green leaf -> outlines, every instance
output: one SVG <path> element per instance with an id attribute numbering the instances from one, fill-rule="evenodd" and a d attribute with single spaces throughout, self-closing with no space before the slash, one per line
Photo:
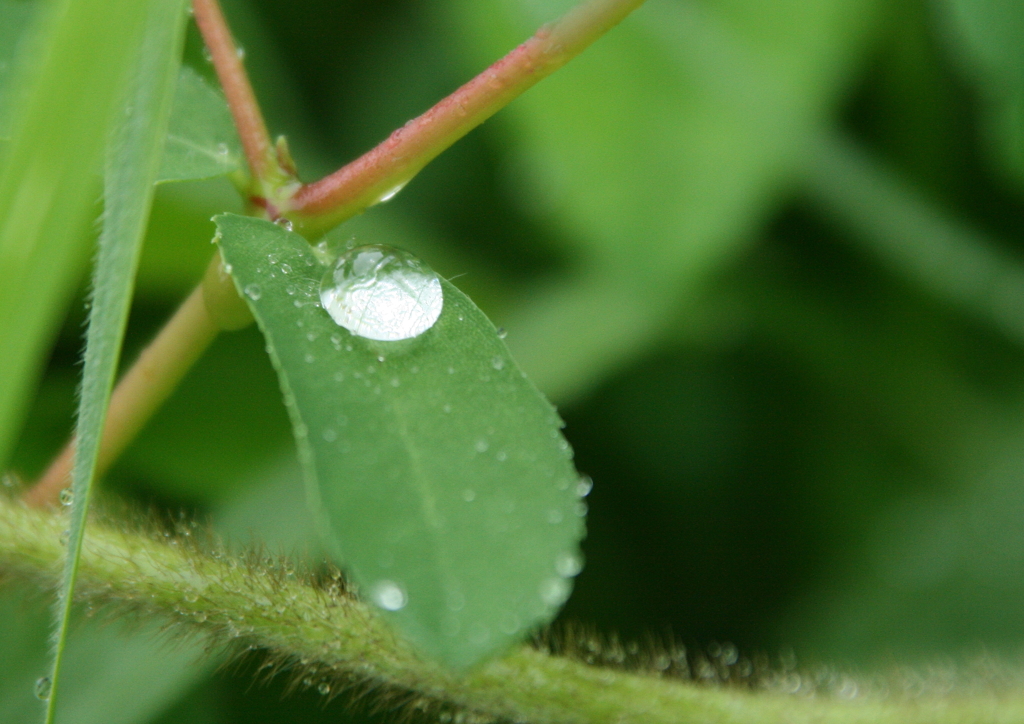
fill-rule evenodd
<path id="1" fill-rule="evenodd" d="M 0 0 L 0 140 L 9 139 L 11 132 L 11 118 L 14 101 L 14 83 L 19 53 L 30 26 L 37 13 L 38 3 L 12 0 Z"/>
<path id="2" fill-rule="evenodd" d="M 383 343 L 354 335 L 334 322 L 319 304 L 319 285 L 326 270 L 304 239 L 269 222 L 232 215 L 217 216 L 222 254 L 263 331 L 289 408 L 305 471 L 308 496 L 329 549 L 363 589 L 396 625 L 427 653 L 457 667 L 470 665 L 503 649 L 552 616 L 571 589 L 570 577 L 578 571 L 584 507 L 577 498 L 577 475 L 555 411 L 517 368 L 492 324 L 467 297 L 443 281 L 444 306 L 435 324 L 414 339 Z"/>
<path id="3" fill-rule="evenodd" d="M 135 274 L 152 199 L 170 112 L 183 38 L 186 0 L 151 0 L 144 4 L 147 12 L 141 43 L 136 45 L 135 71 L 126 93 L 126 112 L 116 127 L 109 150 L 105 177 L 105 213 L 94 277 L 93 298 L 87 334 L 83 378 L 77 421 L 70 534 L 62 584 L 60 615 L 51 689 L 47 709 L 47 722 L 55 716 L 62 656 L 71 617 L 73 593 L 103 428 L 126 325 Z"/>
<path id="4" fill-rule="evenodd" d="M 158 182 L 193 180 L 228 175 L 243 168 L 243 157 L 240 143 L 229 109 L 221 92 L 212 86 L 190 67 L 181 66 L 179 73 L 163 161 L 157 176 Z"/>
<path id="5" fill-rule="evenodd" d="M 64 0 L 48 5 L 35 33 L 25 41 L 33 62 L 19 64 L 18 100 L 11 141 L 2 149 L 3 167 L 0 177 L 0 270 L 6 282 L 0 288 L 0 413 L 0 468 L 5 464 L 41 359 L 85 262 L 91 240 L 89 229 L 98 189 L 96 181 L 117 99 L 121 98 L 127 74 L 141 34 L 146 10 L 139 2 L 108 3 L 103 0 Z"/>
<path id="6" fill-rule="evenodd" d="M 985 122 L 992 157 L 999 164 L 1014 173 L 1019 183 L 1024 183 L 1024 11 L 1019 0 L 943 0 L 939 4 L 951 31 L 945 34 L 953 50 L 958 54 L 967 73 L 972 76 L 980 87 L 985 105 Z"/>
<path id="7" fill-rule="evenodd" d="M 77 619 L 66 648 L 66 671 L 57 715 L 61 724 L 144 724 L 163 711 L 217 666 L 222 657 L 216 656 L 200 663 L 204 650 L 202 643 L 179 641 L 171 648 L 160 636 L 159 625 L 132 623 L 111 625 L 110 621 Z M 0 722 L 31 722 L 37 719 L 41 703 L 34 694 L 35 683 L 45 668 L 50 611 L 48 606 L 41 605 L 39 592 L 19 585 L 6 585 L 0 592 L 0 649 L 5 653 L 0 659 Z"/>

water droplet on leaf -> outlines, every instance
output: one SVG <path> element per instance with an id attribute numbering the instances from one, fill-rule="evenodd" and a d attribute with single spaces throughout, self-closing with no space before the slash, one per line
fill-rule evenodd
<path id="1" fill-rule="evenodd" d="M 52 687 L 52 682 L 50 677 L 41 677 L 35 681 L 34 692 L 37 698 L 44 701 L 49 699 Z"/>
<path id="2" fill-rule="evenodd" d="M 408 597 L 403 587 L 394 581 L 383 579 L 374 584 L 371 589 L 371 598 L 377 605 L 386 610 L 391 611 L 396 611 L 402 609 L 408 603 Z"/>
<path id="3" fill-rule="evenodd" d="M 581 557 L 577 554 L 572 552 L 563 552 L 556 557 L 555 566 L 557 573 L 564 578 L 568 578 L 576 576 L 581 572 L 583 566 Z"/>
<path id="4" fill-rule="evenodd" d="M 260 286 L 256 284 L 249 284 L 243 290 L 247 297 L 248 297 L 253 301 L 257 301 L 261 298 L 262 294 L 262 290 Z"/>
<path id="5" fill-rule="evenodd" d="M 404 251 L 380 245 L 356 247 L 341 256 L 322 280 L 320 294 L 321 304 L 336 323 L 359 336 L 379 341 L 394 341 L 413 338 L 423 333 L 437 321 L 443 307 L 443 293 L 438 276 L 417 258 Z"/>
<path id="6" fill-rule="evenodd" d="M 62 506 L 68 506 L 72 505 L 74 497 L 72 490 L 70 488 L 66 488 L 61 490 L 59 495 L 59 499 Z"/>
<path id="7" fill-rule="evenodd" d="M 384 203 L 389 201 L 395 197 L 405 186 L 407 182 L 403 182 L 391 188 L 382 194 L 376 203 Z"/>
<path id="8" fill-rule="evenodd" d="M 541 585 L 539 591 L 540 597 L 545 606 L 554 607 L 561 605 L 568 597 L 571 590 L 571 584 L 567 579 L 559 577 L 552 577 L 545 580 Z"/>

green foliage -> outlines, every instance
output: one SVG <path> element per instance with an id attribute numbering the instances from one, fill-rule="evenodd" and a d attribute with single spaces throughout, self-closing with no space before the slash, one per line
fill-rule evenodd
<path id="1" fill-rule="evenodd" d="M 948 35 L 951 47 L 969 77 L 974 79 L 987 106 L 985 122 L 992 161 L 1014 174 L 1018 184 L 1024 183 L 1024 16 L 1019 3 L 1014 0 L 943 0 L 939 4 L 949 25 Z"/>
<path id="2" fill-rule="evenodd" d="M 22 40 L 28 35 L 27 31 L 35 16 L 38 3 L 34 3 L 17 0 L 3 0 L 0 4 L 0 140 L 8 140 L 11 132 L 12 115 L 16 105 L 13 80 L 16 76 Z"/>
<path id="3" fill-rule="evenodd" d="M 119 360 L 142 243 L 166 137 L 184 33 L 185 0 L 153 0 L 147 3 L 146 20 L 133 62 L 134 72 L 123 99 L 124 116 L 116 120 L 108 152 L 104 182 L 104 216 L 97 254 L 77 420 L 68 551 L 62 580 L 54 662 L 47 708 L 47 722 L 55 721 L 62 661 L 72 614 L 73 594 L 106 414 Z"/>
<path id="4" fill-rule="evenodd" d="M 570 448 L 558 430 L 562 425 L 553 409 L 518 369 L 496 331 L 480 310 L 451 284 L 443 282 L 444 308 L 435 324 L 416 338 L 381 342 L 359 336 L 336 324 L 320 305 L 320 283 L 327 270 L 302 238 L 266 221 L 229 215 L 218 217 L 219 245 L 264 334 L 281 381 L 306 473 L 309 497 L 330 549 L 368 595 L 423 650 L 461 667 L 507 648 L 527 631 L 548 620 L 564 601 L 580 565 L 576 546 L 583 532 Z"/>
<path id="5" fill-rule="evenodd" d="M 0 347 L 5 351 L 0 364 L 0 462 L 6 465 L 42 356 L 79 273 L 89 246 L 88 223 L 97 189 L 94 176 L 105 148 L 108 127 L 125 83 L 125 71 L 137 47 L 145 13 L 142 6 L 124 2 L 111 6 L 97 0 L 71 0 L 50 5 L 39 23 L 36 36 L 24 40 L 29 50 L 45 47 L 38 64 L 22 63 L 14 91 L 20 102 L 12 124 L 12 139 L 3 152 L 3 169 L 0 176 L 0 263 L 8 280 L 0 289 Z M 116 33 L 120 42 L 110 43 L 108 37 Z"/>
<path id="6" fill-rule="evenodd" d="M 594 477 L 584 546 L 588 563 L 560 617 L 634 640 L 669 627 L 685 643 L 696 673 L 708 642 L 734 641 L 742 652 L 793 647 L 802 661 L 825 661 L 875 668 L 986 651 L 1016 656 L 1024 639 L 1021 561 L 1024 359 L 1021 348 L 1020 43 L 1016 3 L 991 0 L 816 1 L 702 0 L 650 3 L 592 49 L 439 158 L 390 203 L 338 230 L 337 237 L 407 247 L 461 287 L 507 334 L 512 357 L 560 410 L 580 468 Z M 56 321 L 79 292 L 101 157 L 118 73 L 92 73 L 98 51 L 126 59 L 130 21 L 103 31 L 99 15 L 129 12 L 119 3 L 89 4 L 94 20 L 68 25 L 49 76 L 37 50 L 51 41 L 23 33 L 33 2 L 0 1 L 0 125 L 4 178 L 22 183 L 29 148 L 76 175 L 57 204 L 14 205 L 7 185 L 0 202 L 46 226 L 0 249 L 0 350 L 0 450 L 28 481 L 63 442 L 71 426 L 84 314 L 75 302 L 59 332 Z M 332 170 L 391 132 L 566 8 L 569 0 L 410 2 L 224 0 L 273 133 L 285 132 L 307 181 Z M 104 481 L 107 490 L 169 515 L 195 511 L 230 541 L 267 542 L 297 564 L 318 560 L 280 391 L 256 329 L 222 336 Z M 176 721 L 316 722 L 376 720 L 310 690 L 286 696 L 287 674 L 263 689 L 247 667 L 208 678 L 174 628 L 169 648 L 144 629 L 110 630 L 83 619 L 81 650 L 70 638 L 61 716 L 136 724 Z M 228 179 L 160 185 L 150 219 L 125 346 L 128 362 L 198 279 L 210 257 L 214 214 L 243 209 Z M 164 179 L 238 174 L 237 145 L 213 76 L 192 30 L 165 158 L 179 157 Z M 39 709 L 30 687 L 45 671 L 43 597 L 22 606 L 25 590 L 4 580 L 0 645 L 0 720 L 22 721 Z M 919 698 L 921 679 L 883 680 L 900 701 L 934 705 L 965 722 L 1021 718 L 1002 688 L 977 709 L 977 682 L 951 677 L 952 699 Z M 751 697 L 662 683 L 673 695 L 716 704 L 695 718 L 728 720 Z M 552 671 L 516 661 L 486 663 L 514 682 L 557 681 Z M 825 698 L 777 698 L 776 721 L 805 712 L 824 721 Z M 889 706 L 867 697 L 827 712 L 872 721 Z M 192 604 L 167 598 L 161 621 L 195 616 Z M 560 690 L 550 698 L 578 717 L 579 691 Z M 46 86 L 50 104 L 28 124 L 29 101 Z M 611 661 L 629 647 L 610 645 L 597 658 Z M 981 681 L 1007 673 L 994 664 Z M 27 418 L 14 408 L 32 398 Z"/>
<path id="7" fill-rule="evenodd" d="M 222 95 L 189 66 L 183 66 L 179 74 L 162 163 L 157 177 L 158 181 L 172 181 L 195 180 L 227 175 L 240 170 L 244 164 L 239 140 L 229 111 Z"/>

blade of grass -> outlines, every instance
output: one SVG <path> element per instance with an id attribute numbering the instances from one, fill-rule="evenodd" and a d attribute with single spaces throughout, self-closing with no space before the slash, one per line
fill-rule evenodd
<path id="1" fill-rule="evenodd" d="M 128 88 L 126 109 L 111 139 L 105 176 L 105 214 L 94 277 L 93 301 L 87 335 L 84 370 L 77 425 L 77 439 L 73 472 L 71 524 L 59 602 L 59 620 L 46 722 L 54 721 L 61 663 L 69 625 L 74 588 L 103 427 L 124 334 L 136 270 L 166 136 L 184 36 L 185 0 L 152 0 L 145 4 L 147 15 L 133 75 Z"/>
<path id="2" fill-rule="evenodd" d="M 115 101 L 122 92 L 129 54 L 145 14 L 137 2 L 93 0 L 58 0 L 47 8 L 24 48 L 30 61 L 20 65 L 12 139 L 3 151 L 3 168 L 0 172 L 0 268 L 5 282 L 0 287 L 0 401 L 0 468 L 6 464 L 41 357 L 87 254 L 89 238 L 86 233 L 97 192 L 95 173 L 100 164 Z"/>

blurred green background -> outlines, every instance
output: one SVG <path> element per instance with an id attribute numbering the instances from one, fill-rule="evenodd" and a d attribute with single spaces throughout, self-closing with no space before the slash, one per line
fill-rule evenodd
<path id="1" fill-rule="evenodd" d="M 1015 658 L 1024 644 L 1024 10 L 1018 0 L 651 0 L 615 31 L 442 156 L 393 201 L 344 226 L 338 233 L 412 249 L 471 295 L 508 333 L 507 342 L 522 366 L 561 409 L 580 471 L 592 476 L 585 569 L 561 617 L 637 640 L 651 634 L 701 646 L 729 640 L 745 651 L 794 650 L 800 660 L 872 668 L 990 652 Z M 291 0 L 224 0 L 272 130 L 286 134 L 307 181 L 329 171 L 375 144 L 572 4 L 569 0 Z M 291 551 L 310 535 L 286 417 L 258 331 L 223 334 L 110 475 L 105 488 L 148 503 L 207 514 L 232 538 L 270 540 Z M 78 647 L 135 684 L 142 712 L 108 714 L 99 684 L 68 721 L 338 722 L 345 707 L 305 692 L 282 700 L 283 682 L 253 687 L 250 668 L 208 675 L 186 648 L 154 671 L 126 665 L 125 642 L 147 636 L 115 629 Z M 227 181 L 161 186 L 147 239 L 126 348 L 131 359 L 200 277 L 211 255 L 212 214 L 240 205 Z M 16 464 L 26 478 L 36 474 L 70 431 L 84 317 L 83 290 L 62 328 L 18 448 Z M 42 606 L 5 599 L 21 632 L 18 664 L 36 676 L 44 669 Z M 0 707 L 25 693 L 12 658 L 0 668 Z M 208 75 L 193 29 L 187 58 Z"/>

